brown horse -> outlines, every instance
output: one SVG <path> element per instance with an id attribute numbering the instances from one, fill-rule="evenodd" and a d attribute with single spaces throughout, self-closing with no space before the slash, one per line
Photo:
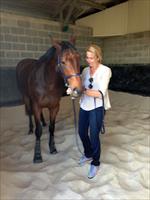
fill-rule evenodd
<path id="1" fill-rule="evenodd" d="M 35 145 L 33 162 L 38 163 L 42 162 L 42 157 L 41 152 L 40 141 L 42 133 L 41 118 L 44 124 L 42 113 L 42 108 L 48 108 L 49 112 L 49 118 L 50 122 L 49 127 L 49 145 L 50 153 L 54 154 L 58 152 L 57 151 L 55 145 L 54 137 L 55 123 L 56 116 L 59 110 L 60 100 L 64 93 L 64 84 L 67 84 L 71 91 L 71 95 L 74 97 L 78 97 L 81 93 L 81 89 L 80 66 L 79 64 L 80 60 L 80 56 L 72 43 L 67 41 L 60 42 L 54 42 L 52 47 L 42 56 L 38 60 L 34 59 L 25 59 L 19 62 L 16 68 L 16 73 L 18 86 L 23 98 L 26 110 L 26 112 L 29 116 L 30 128 L 29 132 L 33 132 L 33 126 L 31 116 L 33 114 L 35 122 L 35 134 L 36 138 Z"/>

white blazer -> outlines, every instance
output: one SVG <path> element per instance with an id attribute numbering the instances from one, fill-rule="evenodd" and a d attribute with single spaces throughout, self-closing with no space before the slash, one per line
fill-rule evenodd
<path id="1" fill-rule="evenodd" d="M 110 100 L 109 98 L 108 87 L 110 79 L 112 75 L 111 69 L 108 67 L 102 64 L 100 64 L 93 76 L 93 83 L 92 81 L 93 88 L 91 88 L 95 90 L 99 90 L 103 93 L 104 97 L 104 104 L 105 110 L 107 110 L 111 108 Z M 96 108 L 102 106 L 102 99 L 100 98 L 96 98 L 96 101 L 94 101 L 94 98 L 83 94 L 80 99 L 80 107 L 83 109 L 88 111 Z M 83 87 L 84 87 L 88 89 L 88 85 L 90 84 L 89 80 L 90 76 L 90 69 L 91 68 L 87 67 L 83 70 L 82 75 L 82 81 Z"/>

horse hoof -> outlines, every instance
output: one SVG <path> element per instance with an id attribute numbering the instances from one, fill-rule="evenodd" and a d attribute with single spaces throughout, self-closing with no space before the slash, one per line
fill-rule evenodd
<path id="1" fill-rule="evenodd" d="M 58 153 L 56 149 L 54 149 L 49 152 L 52 154 L 57 154 Z"/>
<path id="2" fill-rule="evenodd" d="M 33 161 L 33 163 L 38 164 L 38 163 L 42 163 L 43 162 L 42 158 L 34 158 Z"/>

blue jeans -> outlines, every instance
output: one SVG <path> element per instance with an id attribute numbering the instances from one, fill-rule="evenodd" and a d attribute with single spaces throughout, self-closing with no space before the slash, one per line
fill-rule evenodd
<path id="1" fill-rule="evenodd" d="M 79 135 L 83 145 L 84 149 L 84 153 L 87 158 L 92 157 L 93 159 L 91 163 L 92 165 L 99 166 L 100 164 L 101 145 L 100 140 L 100 133 L 99 135 L 102 126 L 103 118 L 103 107 L 98 107 L 98 108 L 88 111 L 86 111 L 81 108 L 80 107 L 79 116 Z M 90 134 L 89 135 L 88 130 L 90 130 Z"/>

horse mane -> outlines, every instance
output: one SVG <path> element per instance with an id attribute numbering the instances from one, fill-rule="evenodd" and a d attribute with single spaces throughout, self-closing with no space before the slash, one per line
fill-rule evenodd
<path id="1" fill-rule="evenodd" d="M 56 50 L 56 48 L 52 46 L 52 47 L 47 50 L 45 54 L 44 54 L 38 59 L 38 63 L 41 64 L 46 61 L 48 62 L 55 54 Z"/>
<path id="2" fill-rule="evenodd" d="M 55 55 L 56 51 L 56 47 L 54 46 L 50 47 L 46 52 L 47 53 L 45 53 L 37 60 L 37 64 L 40 64 L 37 66 L 41 67 L 39 66 L 44 63 L 48 63 Z M 70 42 L 66 41 L 60 41 L 62 42 L 58 42 L 58 45 L 62 46 L 61 47 L 61 52 L 63 52 L 69 50 L 75 50 L 76 52 L 76 49 Z"/>
<path id="3" fill-rule="evenodd" d="M 72 49 L 76 51 L 76 49 L 73 45 L 73 44 L 67 41 L 63 41 L 59 44 L 62 46 L 62 51 L 64 51 L 68 49 Z"/>

